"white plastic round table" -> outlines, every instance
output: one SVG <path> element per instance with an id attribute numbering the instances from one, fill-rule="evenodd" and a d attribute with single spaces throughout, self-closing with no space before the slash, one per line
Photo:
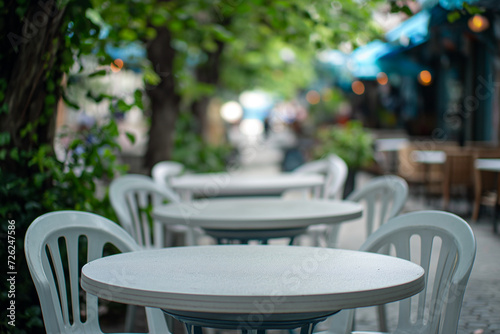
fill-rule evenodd
<path id="1" fill-rule="evenodd" d="M 218 239 L 230 239 L 243 241 L 254 240 L 266 240 L 272 238 L 281 238 L 288 237 L 292 238 L 301 234 L 311 225 L 320 224 L 334 224 L 355 219 L 361 217 L 364 207 L 358 202 L 320 199 L 300 200 L 290 200 L 278 198 L 250 198 L 228 198 L 199 200 L 185 203 L 172 203 L 154 207 L 153 216 L 160 221 L 166 224 L 184 224 L 191 227 L 200 227 L 209 235 Z"/>
<path id="2" fill-rule="evenodd" d="M 285 191 L 292 189 L 311 189 L 314 194 L 318 194 L 325 181 L 324 176 L 317 174 L 303 174 L 283 173 L 275 175 L 241 175 L 226 173 L 205 173 L 203 174 L 190 174 L 177 177 L 172 177 L 170 183 L 171 187 L 180 194 L 183 200 L 190 200 L 194 197 L 243 196 L 280 195 Z"/>
<path id="3" fill-rule="evenodd" d="M 98 259 L 87 264 L 82 269 L 81 287 L 86 291 L 101 298 L 122 303 L 160 308 L 190 326 L 239 329 L 308 328 L 341 309 L 378 305 L 410 297 L 424 289 L 424 269 L 416 264 L 399 258 L 373 253 L 337 249 L 293 246 L 245 245 L 217 245 L 208 246 L 176 247 L 119 254 Z"/>

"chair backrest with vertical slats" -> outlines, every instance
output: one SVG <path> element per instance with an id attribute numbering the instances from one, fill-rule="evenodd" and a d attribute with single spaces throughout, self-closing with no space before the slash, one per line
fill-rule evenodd
<path id="1" fill-rule="evenodd" d="M 325 182 L 321 194 L 321 198 L 333 198 L 337 197 L 344 185 L 347 177 L 347 166 L 344 160 L 334 154 L 331 154 L 324 158 L 306 163 L 293 170 L 293 173 L 298 173 L 302 174 L 315 173 L 325 175 Z"/>
<path id="2" fill-rule="evenodd" d="M 416 263 L 423 267 L 426 274 L 425 278 L 426 282 L 424 290 L 412 297 L 399 301 L 397 305 L 399 311 L 396 328 L 389 332 L 394 333 L 421 334 L 444 334 L 457 333 L 460 312 L 466 287 L 474 262 L 476 251 L 476 242 L 472 231 L 468 223 L 461 218 L 451 213 L 443 211 L 418 211 L 398 216 L 390 220 L 371 235 L 360 248 L 361 251 L 378 252 L 385 253 L 389 249 L 393 255 Z M 354 310 L 344 310 L 332 318 L 332 326 L 329 333 L 349 333 L 354 319 Z"/>
<path id="3" fill-rule="evenodd" d="M 341 198 L 348 173 L 348 167 L 346 163 L 343 159 L 338 156 L 334 154 L 330 154 L 327 158 L 329 171 L 328 172 L 329 178 L 326 191 L 326 198 L 333 199 L 341 199 Z"/>
<path id="4" fill-rule="evenodd" d="M 45 326 L 47 333 L 102 333 L 98 321 L 98 298 L 88 293 L 81 299 L 80 278 L 80 270 L 85 263 L 102 257 L 106 245 L 111 244 L 120 252 L 136 251 L 142 249 L 128 233 L 115 223 L 103 217 L 90 213 L 74 211 L 58 211 L 39 216 L 28 228 L 25 239 L 25 250 L 28 266 L 39 297 Z M 146 313 L 150 332 L 168 333 L 164 316 L 160 310 L 147 308 Z M 80 316 L 85 313 L 85 320 Z M 84 254 L 86 260 L 81 260 Z"/>
<path id="5" fill-rule="evenodd" d="M 149 177 L 142 175 L 129 174 L 117 178 L 113 180 L 110 186 L 110 200 L 120 223 L 134 238 L 138 244 L 146 248 L 159 248 L 164 247 L 164 237 L 165 225 L 151 217 L 151 210 L 153 206 L 161 204 L 165 202 L 179 202 L 180 200 L 177 194 L 157 184 Z"/>
<path id="6" fill-rule="evenodd" d="M 408 186 L 405 180 L 400 177 L 393 175 L 387 175 L 373 178 L 364 186 L 351 193 L 346 199 L 347 200 L 358 202 L 365 202 L 365 206 L 364 214 L 366 221 L 366 236 L 368 236 L 375 230 L 389 219 L 394 217 L 400 213 L 406 202 L 408 195 Z"/>

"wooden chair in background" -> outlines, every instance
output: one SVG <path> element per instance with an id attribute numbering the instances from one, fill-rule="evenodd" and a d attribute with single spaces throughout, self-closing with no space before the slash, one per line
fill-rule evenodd
<path id="1" fill-rule="evenodd" d="M 473 184 L 474 158 L 473 159 L 473 153 L 469 150 L 448 150 L 446 153 L 446 160 L 444 164 L 443 171 L 442 191 L 443 199 L 443 209 L 448 211 L 450 199 L 452 192 L 458 188 L 464 189 L 467 196 L 472 194 Z"/>
<path id="2" fill-rule="evenodd" d="M 476 222 L 479 217 L 480 209 L 482 205 L 491 206 L 495 206 L 499 200 L 500 180 L 496 172 L 490 171 L 480 171 L 482 170 L 473 169 L 474 191 L 474 203 L 473 207 L 472 220 Z M 479 149 L 474 151 L 473 156 L 473 160 L 483 158 L 500 158 L 500 149 L 496 148 L 497 149 Z"/>

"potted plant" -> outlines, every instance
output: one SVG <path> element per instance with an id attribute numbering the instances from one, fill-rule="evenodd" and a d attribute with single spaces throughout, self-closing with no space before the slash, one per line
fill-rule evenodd
<path id="1" fill-rule="evenodd" d="M 369 132 L 363 127 L 360 121 L 351 120 L 343 124 L 320 128 L 317 133 L 317 137 L 318 143 L 314 151 L 314 157 L 319 158 L 333 153 L 337 155 L 345 161 L 349 170 L 344 190 L 344 199 L 355 187 L 355 176 L 358 170 L 369 165 L 373 162 L 373 138 Z"/>

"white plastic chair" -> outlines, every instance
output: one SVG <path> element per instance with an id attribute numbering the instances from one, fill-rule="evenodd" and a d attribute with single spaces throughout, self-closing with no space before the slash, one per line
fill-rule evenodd
<path id="1" fill-rule="evenodd" d="M 147 211 L 153 207 L 168 202 L 180 202 L 179 196 L 168 188 L 166 188 L 156 183 L 149 176 L 134 174 L 129 174 L 118 177 L 111 182 L 109 193 L 111 203 L 120 223 L 134 238 L 138 244 L 145 248 L 161 248 L 172 245 L 173 241 L 173 232 L 184 234 L 186 244 L 193 245 L 192 236 L 187 226 L 177 225 L 167 226 L 150 216 Z"/>
<path id="2" fill-rule="evenodd" d="M 332 154 L 322 160 L 311 162 L 311 165 L 305 164 L 299 172 L 306 172 L 308 171 L 317 173 L 321 171 L 325 174 L 326 179 L 322 194 L 322 197 L 326 199 L 341 199 L 341 197 L 348 172 L 348 167 L 344 160 L 336 155 Z M 330 225 L 323 224 L 308 227 L 306 234 L 310 239 L 313 246 L 335 246 L 336 242 L 336 236 L 340 227 L 340 224 Z"/>
<path id="3" fill-rule="evenodd" d="M 151 175 L 154 181 L 159 184 L 165 187 L 170 189 L 169 178 L 173 176 L 177 176 L 181 174 L 184 170 L 184 165 L 178 162 L 172 161 L 161 161 L 154 165 L 151 171 Z"/>
<path id="4" fill-rule="evenodd" d="M 402 215 L 392 219 L 370 235 L 359 250 L 374 252 L 384 252 L 389 248 L 394 250 L 396 256 L 412 261 L 423 267 L 426 273 L 426 284 L 424 290 L 415 296 L 398 302 L 399 315 L 396 329 L 389 333 L 400 334 L 456 334 L 457 330 L 461 308 L 466 287 L 474 262 L 476 250 L 476 242 L 472 231 L 467 222 L 454 214 L 442 211 L 420 211 Z M 331 318 L 330 334 L 340 334 L 351 333 L 354 315 L 354 310 L 344 310 Z M 352 332 L 357 334 L 375 332 Z M 386 323 L 384 318 L 381 323 Z"/>
<path id="5" fill-rule="evenodd" d="M 141 249 L 129 234 L 114 222 L 100 216 L 90 213 L 74 211 L 61 211 L 45 214 L 37 218 L 28 228 L 25 239 L 25 252 L 28 266 L 39 297 L 45 327 L 47 334 L 58 333 L 102 333 L 98 320 L 98 297 L 88 294 L 82 299 L 80 285 L 80 270 L 84 263 L 79 263 L 79 250 L 79 246 L 85 243 L 87 253 L 86 258 L 87 262 L 94 260 L 103 256 L 103 249 L 106 244 L 113 244 L 120 252 L 136 251 Z M 158 309 L 146 308 L 146 315 L 149 329 L 149 333 L 169 333 L 163 312 Z M 81 315 L 82 310 L 87 318 L 82 322 Z"/>
<path id="6" fill-rule="evenodd" d="M 365 203 L 365 209 L 363 212 L 366 222 L 366 235 L 367 237 L 380 226 L 390 219 L 398 215 L 404 207 L 408 197 L 408 185 L 406 181 L 399 176 L 391 175 L 374 177 L 365 185 L 349 194 L 345 200 Z"/>
<path id="7" fill-rule="evenodd" d="M 321 198 L 339 198 L 339 194 L 343 188 L 347 175 L 347 166 L 343 159 L 334 154 L 330 154 L 325 158 L 306 163 L 293 170 L 292 173 L 303 174 L 317 173 L 325 176 L 325 182 L 320 195 Z"/>

